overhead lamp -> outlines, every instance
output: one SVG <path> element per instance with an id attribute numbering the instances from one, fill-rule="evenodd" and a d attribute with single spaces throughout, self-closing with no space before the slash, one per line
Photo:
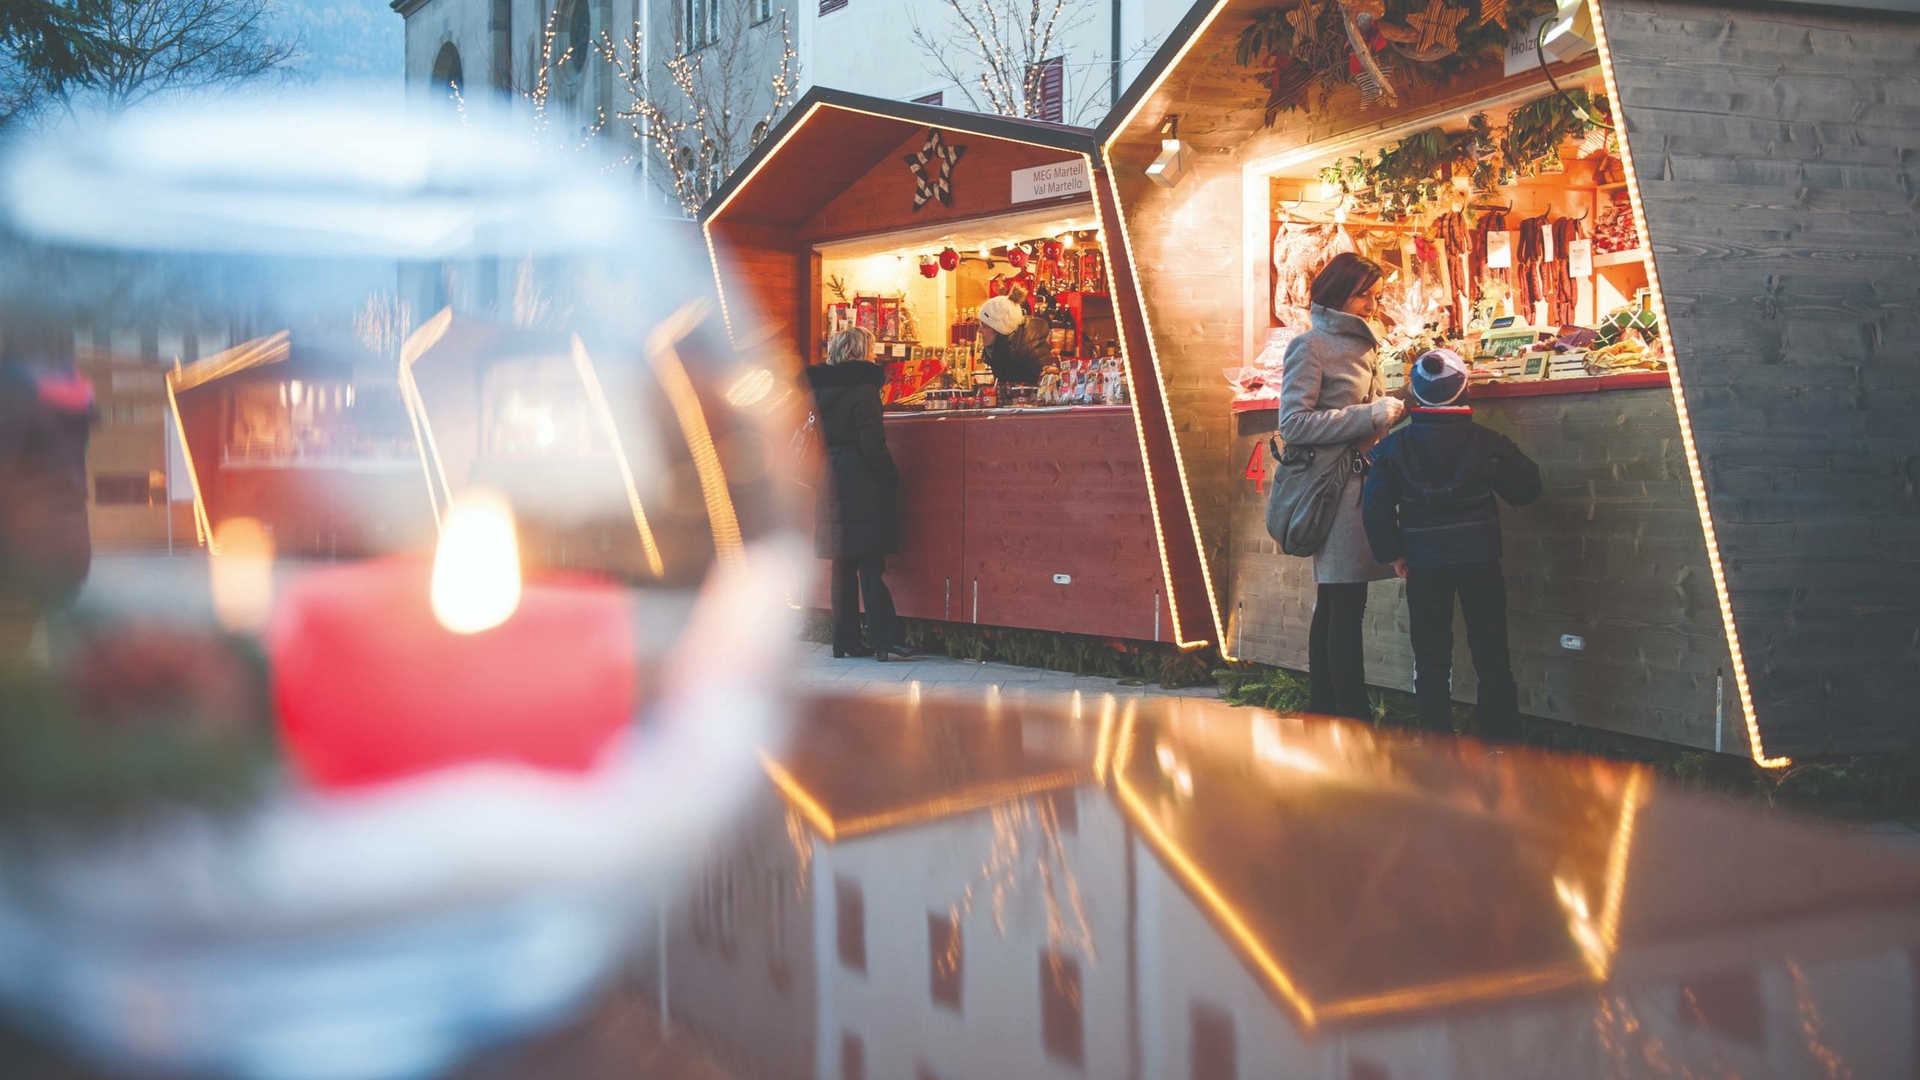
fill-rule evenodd
<path id="1" fill-rule="evenodd" d="M 1063 248 L 1070 248 L 1074 246 L 1076 242 L 1076 235 L 1073 231 L 1069 230 L 1062 233 L 1056 238 Z"/>
<path id="2" fill-rule="evenodd" d="M 980 257 L 988 261 L 992 261 L 992 249 L 993 245 L 989 244 L 983 244 L 979 251 Z"/>
<path id="3" fill-rule="evenodd" d="M 1549 61 L 1564 61 L 1595 48 L 1595 34 L 1588 4 L 1582 0 L 1558 0 L 1555 12 L 1537 32 L 1536 43 L 1539 49 L 1542 63 Z"/>
<path id="4" fill-rule="evenodd" d="M 1163 187 L 1170 189 L 1177 185 L 1189 166 L 1188 147 L 1177 136 L 1178 115 L 1168 114 L 1160 124 L 1161 152 L 1155 160 L 1145 171 L 1148 177 Z"/>

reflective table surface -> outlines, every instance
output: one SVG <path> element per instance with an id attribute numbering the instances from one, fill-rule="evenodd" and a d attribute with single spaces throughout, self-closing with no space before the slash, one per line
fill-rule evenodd
<path id="1" fill-rule="evenodd" d="M 1920 1076 L 1920 861 L 1786 813 L 1668 790 L 1643 768 L 1173 698 L 937 696 L 907 684 L 896 697 L 808 700 L 786 743 L 763 754 L 765 781 L 750 803 L 651 908 L 648 945 L 589 1011 L 560 1032 L 474 1060 L 460 1075 L 478 1080 L 641 1077 L 938 1080 L 1059 1077 L 1380 1080 L 1505 1077 L 1868 1078 Z M 0 1059 L 9 1078 L 76 1080 L 93 1075 L 15 1037 L 2 1037 Z"/>

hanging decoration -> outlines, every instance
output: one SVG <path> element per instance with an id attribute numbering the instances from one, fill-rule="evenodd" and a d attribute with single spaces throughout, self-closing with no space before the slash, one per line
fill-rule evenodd
<path id="1" fill-rule="evenodd" d="M 937 276 L 940 271 L 940 263 L 934 255 L 924 255 L 919 262 L 919 270 L 923 278 L 931 279 Z"/>
<path id="2" fill-rule="evenodd" d="M 1348 65 L 1350 78 L 1361 91 L 1363 105 L 1371 105 L 1383 99 L 1390 108 L 1398 104 L 1398 96 L 1393 84 L 1379 66 L 1374 52 L 1387 44 L 1387 39 L 1370 12 L 1371 33 L 1363 32 L 1351 10 L 1343 7 L 1342 14 L 1343 29 L 1353 50 Z"/>
<path id="3" fill-rule="evenodd" d="M 1015 270 L 1023 270 L 1028 265 L 1029 257 L 1024 247 L 1017 245 L 1009 245 L 1006 256 L 1006 260 Z"/>
<path id="4" fill-rule="evenodd" d="M 1522 175 L 1535 175 L 1543 171 L 1554 172 L 1560 169 L 1560 146 L 1568 139 L 1580 139 L 1596 127 L 1587 117 L 1605 114 L 1599 102 L 1584 90 L 1570 89 L 1525 103 L 1511 112 L 1500 148 L 1507 166 Z"/>
<path id="5" fill-rule="evenodd" d="M 947 146 L 940 129 L 930 129 L 921 150 L 903 158 L 914 178 L 916 186 L 913 209 L 916 213 L 930 200 L 937 199 L 949 209 L 952 205 L 952 170 L 966 150 L 965 146 Z"/>
<path id="6" fill-rule="evenodd" d="M 1326 109 L 1333 95 L 1350 86 L 1365 103 L 1396 104 L 1402 89 L 1417 84 L 1430 85 L 1477 66 L 1503 63 L 1509 39 L 1507 26 L 1555 10 L 1555 0 L 1480 0 L 1478 20 L 1471 1 L 1455 6 L 1446 0 L 1309 0 L 1291 8 L 1275 7 L 1256 13 L 1238 37 L 1236 58 L 1266 90 L 1265 121 L 1270 126 L 1282 112 Z"/>
<path id="7" fill-rule="evenodd" d="M 1457 26 L 1468 15 L 1468 9 L 1448 7 L 1443 0 L 1430 0 L 1425 9 L 1408 15 L 1408 26 L 1415 36 L 1409 47 L 1396 43 L 1396 49 L 1409 59 L 1420 62 L 1433 62 L 1458 50 Z"/>
<path id="8" fill-rule="evenodd" d="M 959 253 L 954 249 L 949 247 L 942 250 L 938 256 L 938 262 L 941 269 L 950 272 L 956 269 L 959 263 Z"/>
<path id="9" fill-rule="evenodd" d="M 1320 181 L 1338 188 L 1342 197 L 1389 221 L 1428 210 L 1446 210 L 1467 191 L 1486 191 L 1514 181 L 1518 176 L 1561 170 L 1560 148 L 1570 139 L 1579 147 L 1596 127 L 1586 116 L 1606 116 L 1605 103 L 1581 91 L 1550 95 L 1522 104 L 1510 113 L 1503 131 L 1496 132 L 1484 113 L 1472 116 L 1465 131 L 1449 132 L 1440 127 L 1427 128 L 1381 150 L 1377 156 L 1362 155 L 1342 160 L 1321 171 Z"/>

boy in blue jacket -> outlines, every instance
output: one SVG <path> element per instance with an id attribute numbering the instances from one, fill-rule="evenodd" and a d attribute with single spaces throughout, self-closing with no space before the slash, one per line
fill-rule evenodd
<path id="1" fill-rule="evenodd" d="M 1468 366 L 1456 352 L 1440 348 L 1424 354 L 1409 370 L 1409 386 L 1415 401 L 1407 424 L 1374 446 L 1362 496 L 1363 524 L 1376 562 L 1393 564 L 1406 584 L 1415 671 L 1416 710 L 1423 729 L 1451 731 L 1451 673 L 1454 599 L 1457 593 L 1479 688 L 1478 718 L 1483 735 L 1510 738 L 1518 721 L 1517 691 L 1510 669 L 1501 540 L 1496 497 L 1517 508 L 1538 498 L 1542 485 L 1539 469 L 1510 439 L 1477 424 L 1467 403 Z"/>

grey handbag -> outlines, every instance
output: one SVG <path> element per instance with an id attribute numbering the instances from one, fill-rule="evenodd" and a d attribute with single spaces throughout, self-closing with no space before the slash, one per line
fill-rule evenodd
<path id="1" fill-rule="evenodd" d="M 1266 511 L 1266 529 L 1286 555 L 1311 556 L 1319 551 L 1331 531 L 1347 482 L 1365 472 L 1365 460 L 1359 450 L 1359 441 L 1323 446 L 1287 446 L 1283 452 L 1276 438 L 1270 437 L 1269 446 L 1277 462 Z"/>

